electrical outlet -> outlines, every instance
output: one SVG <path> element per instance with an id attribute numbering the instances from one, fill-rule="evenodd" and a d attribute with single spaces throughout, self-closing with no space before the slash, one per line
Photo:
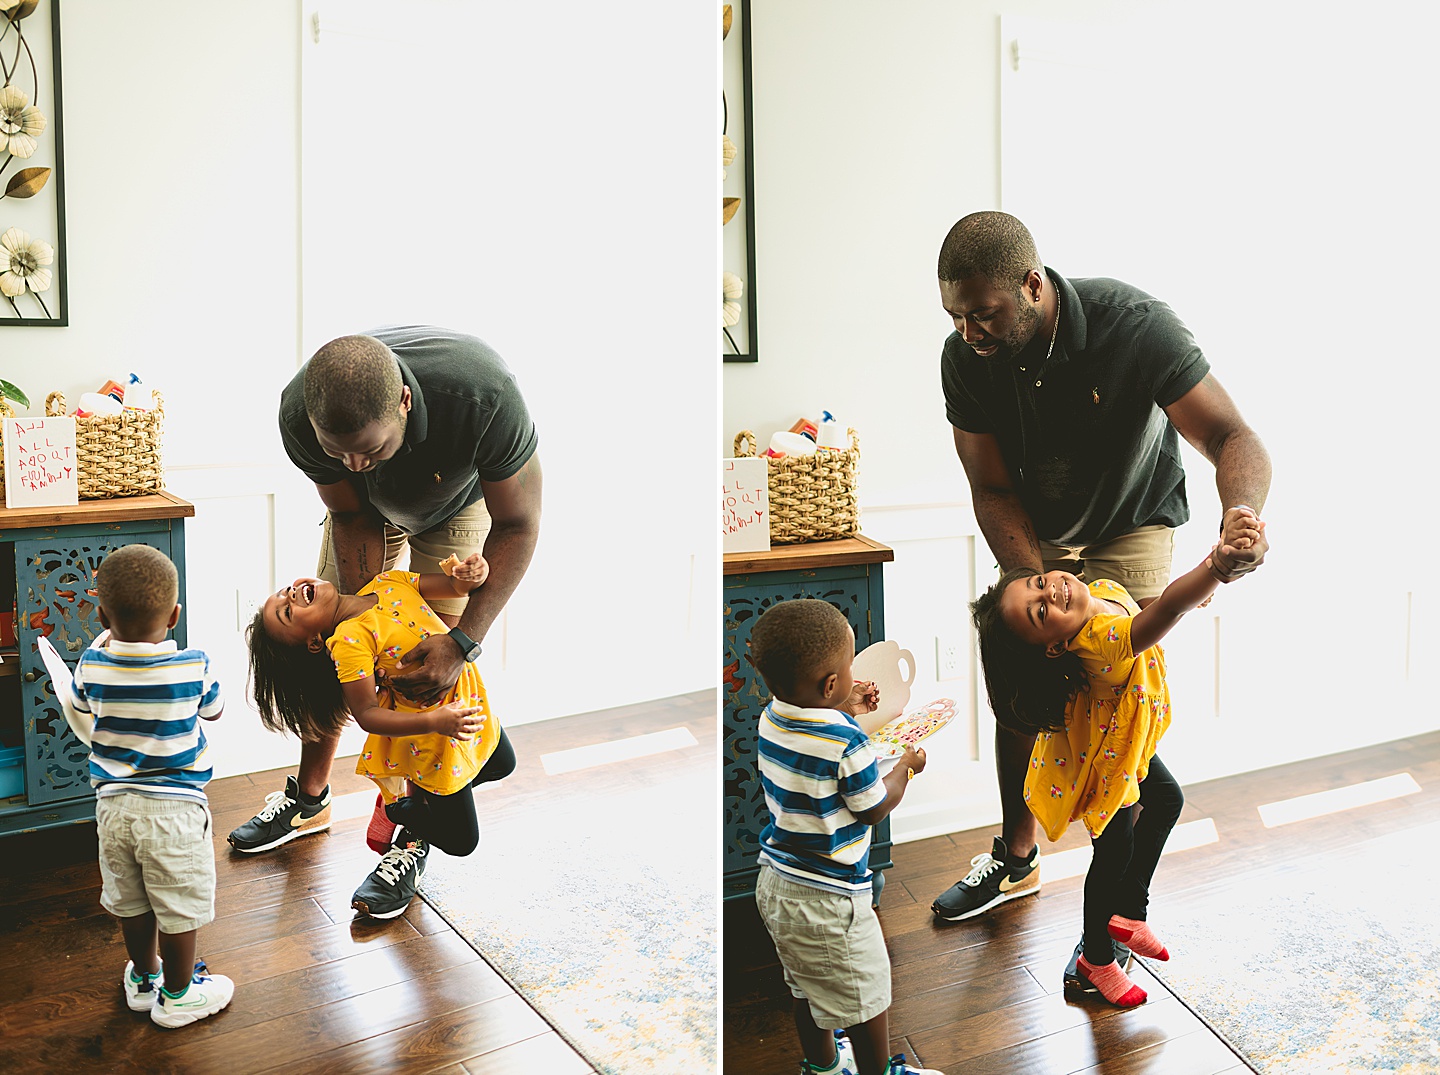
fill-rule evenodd
<path id="1" fill-rule="evenodd" d="M 951 635 L 936 636 L 936 680 L 941 681 L 960 679 L 964 674 L 964 651 L 961 638 Z"/>
<path id="2" fill-rule="evenodd" d="M 244 631 L 260 608 L 261 601 L 237 588 L 236 598 L 237 630 Z"/>

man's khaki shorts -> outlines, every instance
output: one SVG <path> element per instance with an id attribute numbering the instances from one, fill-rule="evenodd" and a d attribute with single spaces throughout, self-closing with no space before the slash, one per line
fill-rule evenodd
<path id="1" fill-rule="evenodd" d="M 871 905 L 871 892 L 837 893 L 790 881 L 768 866 L 761 865 L 756 888 L 756 905 L 772 938 L 782 964 L 785 982 L 795 997 L 807 1000 L 817 1027 L 830 1030 L 848 1028 L 867 1021 L 886 1011 L 892 1003 L 890 962 L 878 919 Z"/>
<path id="2" fill-rule="evenodd" d="M 1110 579 L 1122 585 L 1136 601 L 1158 597 L 1170 581 L 1173 552 L 1174 529 L 1163 525 L 1140 528 L 1105 542 L 1087 546 L 1060 546 L 1041 540 L 1040 545 L 1044 569 L 1068 571 L 1087 583 L 1102 579 Z"/>
<path id="3" fill-rule="evenodd" d="M 481 552 L 493 522 L 483 499 L 463 509 L 448 521 L 426 533 L 407 537 L 404 532 L 386 523 L 385 528 L 385 552 L 382 570 L 393 570 L 408 545 L 409 550 L 408 569 L 416 573 L 439 573 L 439 563 L 452 554 L 464 560 L 472 553 Z M 338 566 L 333 551 L 331 518 L 327 511 L 316 576 L 339 586 Z M 429 600 L 429 604 L 438 614 L 459 617 L 465 609 L 468 598 Z"/>
<path id="4" fill-rule="evenodd" d="M 154 911 L 160 932 L 168 934 L 185 933 L 210 923 L 214 917 L 215 866 L 211 839 L 212 819 L 208 807 L 198 801 L 157 796 L 129 791 L 97 798 L 96 809 L 103 907 L 117 917 L 128 918 Z"/>

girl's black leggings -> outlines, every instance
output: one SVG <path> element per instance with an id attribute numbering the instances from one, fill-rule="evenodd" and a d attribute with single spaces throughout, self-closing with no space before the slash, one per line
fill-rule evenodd
<path id="1" fill-rule="evenodd" d="M 412 785 L 413 794 L 399 799 L 385 809 L 390 819 L 449 855 L 462 858 L 472 853 L 478 845 L 480 834 L 472 790 L 479 785 L 500 780 L 510 775 L 516 767 L 516 757 L 508 737 L 502 727 L 498 744 L 489 759 L 469 785 L 450 795 L 438 795 Z"/>
<path id="2" fill-rule="evenodd" d="M 1084 884 L 1084 952 L 1086 960 L 1095 966 L 1113 961 L 1112 943 L 1107 927 L 1112 914 L 1143 921 L 1147 915 L 1149 887 L 1165 843 L 1180 814 L 1184 799 L 1182 789 L 1157 755 L 1151 759 L 1147 777 L 1141 782 L 1139 801 L 1113 815 L 1100 837 L 1092 839 L 1093 858 Z"/>

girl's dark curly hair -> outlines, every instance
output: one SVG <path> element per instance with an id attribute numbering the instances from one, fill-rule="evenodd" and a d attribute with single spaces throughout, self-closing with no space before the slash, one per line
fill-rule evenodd
<path id="1" fill-rule="evenodd" d="M 249 655 L 249 680 L 253 699 L 265 727 L 273 731 L 294 733 L 303 740 L 311 741 L 337 734 L 350 716 L 331 656 L 325 648 L 313 653 L 306 647 L 280 643 L 269 635 L 264 624 L 262 610 L 255 615 L 245 632 Z"/>
<path id="2" fill-rule="evenodd" d="M 1078 655 L 1069 651 L 1057 657 L 1047 657 L 1042 647 L 1022 641 L 1002 619 L 999 598 L 1011 583 L 1040 574 L 1031 568 L 1013 568 L 970 605 L 978 637 L 981 662 L 989 702 L 1000 725 L 1012 731 L 1027 735 L 1064 730 L 1067 705 L 1081 690 L 1088 691 L 1088 682 Z"/>

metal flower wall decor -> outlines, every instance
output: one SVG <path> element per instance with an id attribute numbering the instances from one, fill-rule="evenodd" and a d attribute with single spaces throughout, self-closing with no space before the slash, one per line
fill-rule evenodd
<path id="1" fill-rule="evenodd" d="M 0 0 L 0 138 L 0 301 L 1 324 L 62 325 L 68 323 L 63 266 L 64 234 L 63 188 L 60 179 L 62 157 L 59 116 L 59 0 Z"/>

